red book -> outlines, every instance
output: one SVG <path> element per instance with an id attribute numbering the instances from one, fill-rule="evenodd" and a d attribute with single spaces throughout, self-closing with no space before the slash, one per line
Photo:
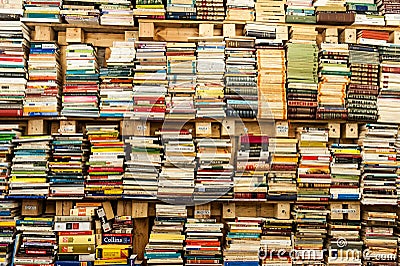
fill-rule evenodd
<path id="1" fill-rule="evenodd" d="M 19 109 L 1 109 L 0 112 L 0 117 L 18 117 L 23 116 L 23 110 Z"/>
<path id="2" fill-rule="evenodd" d="M 66 236 L 83 235 L 91 235 L 94 233 L 91 231 L 68 231 L 64 232 L 58 232 L 59 236 Z"/>

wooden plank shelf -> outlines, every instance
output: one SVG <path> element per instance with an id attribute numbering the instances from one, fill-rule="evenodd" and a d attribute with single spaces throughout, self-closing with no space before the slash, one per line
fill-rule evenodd
<path id="1" fill-rule="evenodd" d="M 138 28 L 133 26 L 125 26 L 103 25 L 95 25 L 79 24 L 57 23 L 41 23 L 31 22 L 27 22 L 24 24 L 30 28 L 30 29 L 34 30 L 36 26 L 49 27 L 50 27 L 55 31 L 57 32 L 62 31 L 66 31 L 67 28 L 80 28 L 84 30 L 85 32 L 89 32 L 98 33 L 98 32 L 105 33 L 123 33 L 126 31 L 134 31 L 138 30 Z"/>

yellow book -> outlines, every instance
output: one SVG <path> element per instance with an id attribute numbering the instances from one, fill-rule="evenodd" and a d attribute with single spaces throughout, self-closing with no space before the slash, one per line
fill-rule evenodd
<path id="1" fill-rule="evenodd" d="M 159 240 L 185 240 L 185 235 L 175 234 L 151 234 L 150 237 L 150 239 Z"/>
<path id="2" fill-rule="evenodd" d="M 127 259 L 121 258 L 117 258 L 119 259 L 110 259 L 96 260 L 94 261 L 94 265 L 100 265 L 117 264 L 127 264 Z"/>

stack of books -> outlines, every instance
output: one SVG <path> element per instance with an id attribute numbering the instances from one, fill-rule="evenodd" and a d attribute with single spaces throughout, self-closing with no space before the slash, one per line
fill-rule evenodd
<path id="1" fill-rule="evenodd" d="M 193 201 L 194 183 L 195 171 L 196 163 L 195 159 L 196 157 L 195 146 L 193 142 L 192 135 L 189 131 L 185 130 L 164 129 L 161 133 L 161 138 L 164 150 L 164 155 L 163 166 L 160 173 L 158 183 L 158 198 L 163 201 L 173 203 L 188 204 Z"/>
<path id="2" fill-rule="evenodd" d="M 53 23 L 60 23 L 61 21 L 60 11 L 62 4 L 62 0 L 47 1 L 33 0 L 25 0 L 24 6 L 25 12 L 24 10 L 24 15 L 21 19 L 21 21 L 28 22 L 37 22 L 44 23 L 42 22 Z"/>
<path id="3" fill-rule="evenodd" d="M 269 138 L 269 150 L 271 159 L 270 166 L 270 171 L 268 171 L 267 177 L 268 193 L 267 198 L 271 200 L 297 200 L 297 191 L 296 176 L 298 161 L 297 145 L 298 141 L 297 139 L 281 138 Z"/>
<path id="4" fill-rule="evenodd" d="M 103 25 L 118 25 L 133 26 L 134 22 L 132 6 L 132 0 L 120 0 L 116 2 L 108 0 L 104 4 L 104 0 L 99 7 L 101 11 L 100 24 Z"/>
<path id="5" fill-rule="evenodd" d="M 29 77 L 27 85 L 25 102 L 24 105 L 24 116 L 58 116 L 60 110 L 59 101 L 61 90 L 61 67 L 59 61 L 60 54 L 58 45 L 54 42 L 31 42 L 28 66 L 28 73 Z"/>
<path id="6" fill-rule="evenodd" d="M 396 162 L 397 155 L 395 147 L 396 136 L 398 129 L 397 125 L 377 124 L 367 124 L 362 126 L 358 142 L 362 149 L 362 167 L 363 173 L 361 182 L 362 198 L 361 202 L 365 205 L 397 205 L 396 185 L 397 173 L 397 160 Z"/>
<path id="7" fill-rule="evenodd" d="M 234 181 L 234 185 L 233 190 L 235 199 L 266 199 L 267 191 L 267 183 L 266 179 L 267 173 L 270 168 L 270 155 L 268 149 L 269 138 L 266 136 L 242 135 L 244 136 L 240 136 L 240 147 L 237 154 L 237 164 L 235 174 L 233 179 Z"/>
<path id="8" fill-rule="evenodd" d="M 116 216 L 112 222 L 107 222 L 108 226 L 102 226 L 101 235 L 101 241 L 96 242 L 96 259 L 94 263 L 98 265 L 110 265 L 122 266 L 131 265 L 129 259 L 132 254 L 133 234 L 133 221 L 131 216 Z"/>
<path id="9" fill-rule="evenodd" d="M 384 15 L 385 23 L 386 21 L 386 26 L 400 26 L 400 19 L 399 15 L 400 11 L 400 7 L 396 1 L 383 0 L 381 1 L 377 1 L 378 8 L 380 12 Z"/>
<path id="10" fill-rule="evenodd" d="M 242 265 L 251 266 L 259 266 L 259 257 L 260 241 L 261 237 L 262 229 L 263 218 L 254 217 L 237 217 L 234 222 L 228 222 L 229 231 L 226 236 L 226 246 L 223 253 L 224 257 L 224 266 L 238 266 Z"/>
<path id="11" fill-rule="evenodd" d="M 329 265 L 360 266 L 362 265 L 363 242 L 361 238 L 361 211 L 353 209 L 336 209 L 331 207 L 328 228 L 327 248 L 331 251 L 337 250 L 339 252 L 329 252 L 326 261 Z M 340 202 L 338 206 L 342 206 Z"/>
<path id="12" fill-rule="evenodd" d="M 258 109 L 257 71 L 256 69 L 255 42 L 255 37 L 236 37 L 234 38 L 226 38 L 226 61 L 225 84 L 226 85 L 224 97 L 227 105 L 226 114 L 229 117 L 252 118 L 257 117 Z"/>
<path id="13" fill-rule="evenodd" d="M 286 23 L 305 23 L 314 24 L 316 23 L 316 19 L 315 10 L 313 6 L 313 0 L 288 0 L 286 3 L 287 7 L 286 8 L 286 20 L 285 18 Z"/>
<path id="14" fill-rule="evenodd" d="M 0 5 L 0 16 L 1 20 L 6 21 L 19 21 L 24 12 L 23 7 L 24 0 L 17 0 L 13 1 L 3 1 Z"/>
<path id="15" fill-rule="evenodd" d="M 107 61 L 107 68 L 100 68 L 100 77 L 101 81 L 100 90 L 100 117 L 128 117 L 132 115 L 133 107 L 133 87 L 132 83 L 134 74 L 135 44 L 134 42 L 114 42 L 111 48 L 111 54 Z"/>
<path id="16" fill-rule="evenodd" d="M 182 119 L 186 120 L 195 118 L 196 109 L 194 107 L 194 98 L 196 83 L 196 55 L 195 57 L 196 45 L 193 43 L 167 43 L 167 62 L 168 96 L 166 100 L 166 104 L 167 108 L 166 113 L 166 118 L 175 119 Z"/>
<path id="17" fill-rule="evenodd" d="M 349 48 L 350 49 L 349 60 L 351 75 L 351 80 L 347 95 L 348 120 L 363 121 L 377 121 L 377 106 L 376 104 L 379 87 L 378 88 L 379 80 L 379 56 L 378 49 L 372 46 L 351 44 Z"/>
<path id="18" fill-rule="evenodd" d="M 298 168 L 298 192 L 297 201 L 314 202 L 327 202 L 331 196 L 329 190 L 331 183 L 330 167 L 331 155 L 328 146 L 328 130 L 321 128 L 297 128 L 299 143 L 300 160 Z"/>
<path id="19" fill-rule="evenodd" d="M 53 231 L 54 222 L 52 217 L 22 217 L 16 221 L 16 226 L 17 234 L 15 240 L 15 247 L 12 265 L 24 265 L 28 264 L 35 265 L 46 265 L 53 264 L 54 262 L 57 251 L 57 241 L 55 233 Z"/>
<path id="20" fill-rule="evenodd" d="M 271 26 L 256 24 L 246 24 L 245 29 L 248 36 L 257 37 L 255 45 L 257 52 L 257 59 L 258 81 L 257 80 L 258 88 L 259 105 L 258 108 L 258 118 L 265 119 L 286 119 L 287 115 L 286 90 L 285 86 L 286 78 L 286 62 L 285 49 L 282 40 L 277 39 L 277 32 L 279 28 L 275 26 Z"/>
<path id="21" fill-rule="evenodd" d="M 48 161 L 50 160 L 51 152 L 50 144 L 51 136 L 39 135 L 37 136 L 22 136 L 18 139 L 14 139 L 13 142 L 16 146 L 14 151 L 14 155 L 11 174 L 11 178 L 9 180 L 9 198 L 43 198 L 47 197 L 49 193 L 48 172 Z"/>
<path id="22" fill-rule="evenodd" d="M 233 167 L 230 163 L 232 155 L 232 145 L 229 139 L 209 139 L 196 139 L 197 153 L 197 164 L 194 194 L 194 200 L 196 204 L 203 202 L 208 202 L 222 197 L 228 193 L 232 186 Z"/>
<path id="23" fill-rule="evenodd" d="M 332 24 L 345 25 L 349 25 L 353 23 L 355 19 L 355 14 L 351 12 L 347 12 L 346 0 L 316 0 L 313 4 L 317 17 L 317 22 L 321 24 Z"/>
<path id="24" fill-rule="evenodd" d="M 353 0 L 347 2 L 347 9 L 353 13 L 356 13 L 355 18 L 354 25 L 362 25 L 381 26 L 385 26 L 385 18 L 383 14 L 379 11 L 378 6 L 376 2 L 380 2 L 373 0 Z"/>
<path id="25" fill-rule="evenodd" d="M 368 30 L 359 30 L 357 34 L 357 43 L 359 44 L 372 45 L 386 45 L 389 39 L 389 32 L 380 31 Z"/>
<path id="26" fill-rule="evenodd" d="M 66 22 L 70 24 L 99 25 L 100 10 L 97 9 L 95 5 L 95 1 L 75 0 L 63 0 L 63 4 L 62 9 L 60 12 Z"/>
<path id="27" fill-rule="evenodd" d="M 332 153 L 332 160 L 330 169 L 331 173 L 331 178 L 330 198 L 335 200 L 356 201 L 360 200 L 360 179 L 361 173 L 360 164 L 362 159 L 361 154 L 361 147 L 356 144 L 332 144 L 330 148 Z"/>
<path id="28" fill-rule="evenodd" d="M 90 203 L 90 207 L 77 203 L 71 210 L 70 208 L 69 216 L 55 216 L 55 223 L 54 230 L 58 237 L 58 252 L 56 258 L 56 266 L 72 266 L 84 264 L 92 265 L 95 260 L 95 247 L 96 239 L 94 221 L 94 217 L 97 207 L 96 203 Z"/>
<path id="29" fill-rule="evenodd" d="M 205 219 L 188 218 L 185 224 L 185 233 L 186 235 L 184 251 L 185 249 L 185 266 L 208 265 L 222 265 L 223 262 L 221 245 L 223 238 L 223 231 L 224 224 L 216 222 L 216 219 L 209 218 Z"/>
<path id="30" fill-rule="evenodd" d="M 315 43 L 317 33 L 314 28 L 292 27 L 290 43 L 287 44 L 287 92 L 288 114 L 288 119 L 315 119 L 318 102 L 317 98 L 318 94 L 318 48 L 316 42 Z"/>
<path id="31" fill-rule="evenodd" d="M 11 265 L 12 261 L 12 255 L 14 251 L 15 244 L 14 242 L 16 230 L 16 221 L 20 219 L 21 205 L 19 202 L 6 200 L 8 201 L 0 201 L 0 233 L 2 237 L 0 240 L 0 262 L 4 265 Z"/>
<path id="32" fill-rule="evenodd" d="M 396 172 L 397 176 L 396 183 L 396 188 L 398 200 L 398 205 L 400 202 L 400 133 L 398 130 L 398 133 L 396 137 L 395 145 L 396 151 L 396 157 L 397 167 L 398 165 Z M 399 234 L 400 236 L 400 231 Z"/>
<path id="33" fill-rule="evenodd" d="M 400 58 L 399 60 L 400 52 L 400 45 L 396 44 L 389 44 L 385 45 L 379 46 L 380 62 L 380 91 L 377 102 L 378 114 L 378 122 L 395 123 L 400 123 L 400 119 L 392 114 L 400 111 L 400 109 L 397 103 L 399 99 L 400 95 Z"/>
<path id="34" fill-rule="evenodd" d="M 84 189 L 84 178 L 86 175 L 86 163 L 88 150 L 87 143 L 83 134 L 84 133 L 78 133 L 74 134 L 68 133 L 62 133 L 60 134 L 53 134 L 53 139 L 51 143 L 52 151 L 52 161 L 49 162 L 49 166 L 50 174 L 49 172 L 50 192 L 49 197 L 56 198 L 66 198 L 70 199 L 74 197 L 83 198 L 85 194 Z"/>
<path id="35" fill-rule="evenodd" d="M 141 41 L 136 43 L 137 50 L 134 83 L 134 112 L 133 114 L 134 118 L 164 120 L 166 108 L 165 103 L 165 96 L 167 92 L 167 87 L 168 83 L 167 79 L 166 62 L 166 42 L 147 42 Z"/>
<path id="36" fill-rule="evenodd" d="M 182 19 L 187 20 L 195 20 L 197 19 L 196 14 L 195 0 L 184 1 L 180 0 L 168 0 L 166 8 L 166 18 L 169 19 L 173 19 L 178 20 Z"/>
<path id="37" fill-rule="evenodd" d="M 126 154 L 125 171 L 123 179 L 123 198 L 143 198 L 156 199 L 157 197 L 158 183 L 158 178 L 161 167 L 162 146 L 160 145 L 160 141 L 158 137 L 132 136 L 125 140 L 125 148 Z"/>
<path id="38" fill-rule="evenodd" d="M 166 11 L 162 0 L 154 0 L 150 1 L 146 0 L 135 0 L 136 4 L 134 10 L 133 8 L 133 13 L 135 18 L 140 18 L 159 19 L 165 19 L 165 15 Z M 190 3 L 193 0 L 189 0 Z"/>
<path id="39" fill-rule="evenodd" d="M 30 37 L 28 28 L 18 20 L 16 21 L 0 21 L 0 39 L 1 37 L 0 48 L 2 51 L 0 58 L 0 117 L 23 116 L 23 104 L 27 80 L 26 71 L 26 58 Z"/>
<path id="40" fill-rule="evenodd" d="M 13 157 L 14 147 L 15 143 L 12 142 L 13 139 L 18 138 L 21 134 L 21 129 L 19 125 L 13 124 L 8 125 L 4 124 L 0 126 L 0 198 L 3 198 L 8 192 L 8 181 L 10 176 L 11 170 L 11 166 Z"/>
<path id="41" fill-rule="evenodd" d="M 280 23 L 284 23 L 285 21 L 285 4 L 283 1 L 267 0 L 258 0 L 255 4 L 255 10 L 256 14 L 255 21 L 258 22 L 275 23 L 279 22 Z"/>
<path id="42" fill-rule="evenodd" d="M 225 64 L 225 43 L 222 38 L 209 41 L 206 39 L 200 41 L 197 46 L 197 80 L 195 104 L 196 110 L 196 118 L 211 118 L 220 119 L 225 117 L 225 102 L 223 101 L 225 84 L 224 82 Z"/>
<path id="43" fill-rule="evenodd" d="M 292 230 L 293 224 L 293 220 L 279 219 L 272 218 L 268 218 L 263 221 L 262 227 L 262 232 L 260 246 L 260 252 L 261 266 L 273 266 L 278 264 L 281 266 L 292 266 L 292 258 L 293 242 L 292 244 L 293 234 Z"/>
<path id="44" fill-rule="evenodd" d="M 124 143 L 119 138 L 119 131 L 117 125 L 104 125 L 100 126 L 94 125 L 86 125 L 86 133 L 91 144 L 89 161 L 87 162 L 88 166 L 88 174 L 85 185 L 85 195 L 91 197 L 110 197 L 121 196 L 123 191 L 122 186 L 122 179 L 124 171 L 124 158 L 125 154 L 124 147 Z"/>
<path id="45" fill-rule="evenodd" d="M 349 55 L 348 44 L 320 43 L 319 75 L 318 96 L 318 106 L 316 116 L 317 119 L 326 119 L 328 120 L 341 119 L 345 120 L 347 118 L 346 99 L 346 88 L 350 81 L 349 77 L 351 74 L 350 69 L 348 66 L 348 59 Z"/>
<path id="46" fill-rule="evenodd" d="M 226 20 L 235 21 L 254 21 L 255 17 L 255 1 L 253 0 L 246 1 L 244 0 L 227 0 L 226 5 Z"/>
<path id="47" fill-rule="evenodd" d="M 225 13 L 224 0 L 209 0 L 205 1 L 199 0 L 195 0 L 196 8 L 196 17 L 198 20 L 213 21 L 220 21 L 225 19 Z"/>
<path id="48" fill-rule="evenodd" d="M 329 212 L 325 204 L 301 204 L 299 203 L 294 206 L 293 214 L 296 225 L 296 230 L 294 236 L 294 247 L 295 253 L 293 265 L 324 265 L 324 243 L 327 233 L 327 219 Z"/>
<path id="49" fill-rule="evenodd" d="M 66 74 L 62 100 L 63 104 L 62 115 L 67 116 L 99 117 L 98 105 L 99 89 L 99 78 L 96 52 L 93 46 L 86 44 L 69 44 L 66 49 Z"/>
<path id="50" fill-rule="evenodd" d="M 187 213 L 186 206 L 178 205 L 172 205 L 156 204 L 156 216 L 150 236 L 149 242 L 146 246 L 145 251 L 145 258 L 147 262 L 147 265 L 177 265 L 175 266 L 184 265 L 182 253 L 183 253 L 185 236 L 183 233 L 184 229 L 184 225 L 187 217 Z"/>
<path id="51" fill-rule="evenodd" d="M 365 247 L 368 251 L 368 256 L 364 256 L 364 263 L 374 265 L 378 265 L 393 266 L 398 265 L 397 261 L 397 246 L 398 236 L 396 236 L 394 231 L 397 225 L 397 221 L 398 216 L 395 212 L 377 211 L 364 211 L 362 217 L 362 237 Z"/>

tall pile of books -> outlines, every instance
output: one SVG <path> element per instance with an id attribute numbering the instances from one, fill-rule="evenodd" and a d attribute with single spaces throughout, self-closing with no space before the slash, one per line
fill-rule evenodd
<path id="1" fill-rule="evenodd" d="M 4 197 L 8 192 L 8 182 L 10 177 L 12 161 L 15 143 L 12 142 L 12 140 L 18 138 L 21 134 L 21 129 L 19 125 L 8 125 L 4 124 L 0 126 L 0 197 Z"/>
<path id="2" fill-rule="evenodd" d="M 18 17 L 18 21 L 0 21 L 0 47 L 2 51 L 0 58 L 0 117 L 23 116 L 23 104 L 27 80 L 26 71 L 26 60 L 28 41 L 30 40 L 28 28 L 20 22 Z"/>
<path id="3" fill-rule="evenodd" d="M 202 41 L 198 43 L 196 53 L 197 51 L 197 80 L 195 104 L 196 110 L 196 118 L 225 118 L 225 102 L 223 102 L 225 82 L 224 84 L 225 62 L 225 43 L 222 38 L 214 41 Z"/>
<path id="4" fill-rule="evenodd" d="M 299 143 L 300 160 L 298 168 L 298 190 L 297 201 L 314 202 L 327 202 L 331 196 L 329 190 L 331 183 L 330 167 L 331 155 L 328 146 L 328 130 L 321 128 L 297 128 Z"/>
<path id="5" fill-rule="evenodd" d="M 16 221 L 16 227 L 17 233 L 15 241 L 16 242 L 13 259 L 13 265 L 24 265 L 28 264 L 37 265 L 44 265 L 53 264 L 54 262 L 57 251 L 57 240 L 54 232 L 53 231 L 54 222 L 52 217 L 22 217 Z"/>
<path id="6" fill-rule="evenodd" d="M 356 201 L 360 199 L 360 178 L 361 174 L 360 165 L 362 159 L 361 156 L 361 148 L 356 144 L 332 144 L 330 148 L 332 153 L 332 160 L 330 168 L 331 173 L 331 177 L 330 198 L 336 200 L 341 200 L 348 201 L 352 200 Z"/>
<path id="7" fill-rule="evenodd" d="M 255 1 L 253 0 L 246 1 L 244 0 L 227 0 L 226 5 L 226 20 L 241 21 L 254 21 L 255 17 Z"/>
<path id="8" fill-rule="evenodd" d="M 347 202 L 341 202 L 337 204 L 331 203 L 330 214 L 328 226 L 328 232 L 327 247 L 329 251 L 327 255 L 326 262 L 330 265 L 357 265 L 361 266 L 362 259 L 363 243 L 361 236 L 361 212 L 359 203 L 352 204 L 348 204 L 348 209 L 343 209 L 344 205 L 341 203 L 347 204 Z"/>
<path id="9" fill-rule="evenodd" d="M 242 265 L 251 266 L 259 266 L 259 257 L 260 241 L 261 237 L 262 229 L 263 218 L 241 217 L 237 217 L 234 222 L 228 222 L 229 231 L 226 236 L 226 246 L 223 252 L 224 260 L 224 266 L 238 266 Z"/>
<path id="10" fill-rule="evenodd" d="M 172 203 L 189 204 L 193 202 L 194 182 L 196 162 L 195 160 L 196 156 L 195 147 L 191 132 L 186 130 L 162 129 L 161 136 L 162 143 L 164 150 L 164 161 L 162 162 L 163 166 L 160 173 L 158 183 L 158 198 L 163 201 Z"/>
<path id="11" fill-rule="evenodd" d="M 137 118 L 146 119 L 154 119 L 163 120 L 165 115 L 166 106 L 165 105 L 165 96 L 167 92 L 167 87 L 168 83 L 167 79 L 166 62 L 166 42 L 146 42 L 136 42 L 137 53 L 136 58 L 134 82 L 134 94 L 133 98 L 134 102 L 134 111 L 133 116 Z"/>
<path id="12" fill-rule="evenodd" d="M 100 117 L 122 117 L 131 116 L 133 109 L 133 104 L 132 100 L 133 94 L 133 87 L 132 82 L 134 74 L 135 44 L 134 42 L 114 42 L 111 48 L 111 54 L 107 61 L 107 68 L 100 68 L 100 75 L 101 82 L 100 89 Z"/>
<path id="13" fill-rule="evenodd" d="M 191 20 L 195 20 L 197 19 L 196 14 L 196 6 L 195 8 L 196 3 L 195 0 L 186 1 L 176 0 L 170 0 L 167 2 L 166 11 L 166 18 L 169 19 L 173 19 L 178 20 L 182 19 Z"/>
<path id="14" fill-rule="evenodd" d="M 140 18 L 161 19 L 165 19 L 165 15 L 166 11 L 163 3 L 162 0 L 155 0 L 151 1 L 143 0 L 135 0 L 136 4 L 134 10 L 133 8 L 133 13 L 135 18 Z"/>
<path id="15" fill-rule="evenodd" d="M 232 186 L 233 167 L 230 163 L 231 159 L 232 145 L 229 139 L 196 139 L 197 153 L 197 166 L 193 199 L 197 205 L 202 202 L 208 202 L 222 197 L 228 193 Z"/>
<path id="16" fill-rule="evenodd" d="M 132 26 L 134 25 L 134 21 L 132 7 L 132 0 L 121 0 L 115 3 L 109 0 L 105 2 L 107 3 L 103 3 L 98 7 L 101 11 L 100 24 L 103 25 L 123 25 Z"/>
<path id="17" fill-rule="evenodd" d="M 196 0 L 196 18 L 199 20 L 213 21 L 217 21 L 224 20 L 225 18 L 225 12 L 224 1 L 222 0 L 214 0 L 202 1 Z"/>
<path id="18" fill-rule="evenodd" d="M 362 148 L 362 167 L 363 173 L 361 182 L 362 198 L 362 203 L 365 205 L 397 205 L 396 184 L 397 175 L 396 173 L 397 167 L 395 143 L 397 131 L 397 125 L 377 124 L 367 124 L 362 126 L 359 139 L 359 144 Z"/>
<path id="19" fill-rule="evenodd" d="M 38 136 L 22 136 L 18 139 L 12 140 L 16 145 L 14 152 L 13 164 L 12 165 L 11 177 L 9 180 L 9 198 L 43 198 L 47 197 L 49 193 L 48 172 L 48 161 L 50 160 L 51 152 L 50 144 L 51 136 L 40 135 Z"/>
<path id="20" fill-rule="evenodd" d="M 295 253 L 293 265 L 324 265 L 324 243 L 327 233 L 327 219 L 329 212 L 325 204 L 310 204 L 306 203 L 302 204 L 299 203 L 294 206 L 293 215 L 296 226 L 296 230 L 294 236 L 294 247 Z"/>
<path id="21" fill-rule="evenodd" d="M 298 141 L 297 139 L 281 138 L 269 138 L 269 150 L 271 159 L 270 166 L 270 171 L 268 171 L 267 178 L 268 191 L 267 198 L 271 200 L 297 200 L 297 188 L 296 179 L 298 160 L 297 145 Z"/>
<path id="22" fill-rule="evenodd" d="M 11 265 L 12 261 L 12 253 L 14 252 L 15 242 L 14 244 L 15 239 L 16 227 L 16 220 L 20 219 L 21 204 L 19 202 L 7 200 L 8 201 L 0 201 L 0 233 L 2 237 L 0 240 L 0 262 L 4 265 Z"/>
<path id="23" fill-rule="evenodd" d="M 378 8 L 380 12 L 384 15 L 385 23 L 386 21 L 386 26 L 400 26 L 400 19 L 398 15 L 400 12 L 400 7 L 396 1 L 383 0 L 381 1 L 377 1 Z"/>
<path id="24" fill-rule="evenodd" d="M 255 4 L 255 14 L 256 12 L 255 21 L 258 22 L 274 23 L 278 22 L 283 23 L 285 22 L 285 3 L 280 1 L 268 0 L 258 0 Z"/>
<path id="25" fill-rule="evenodd" d="M 62 0 L 47 1 L 33 0 L 25 0 L 24 6 L 25 12 L 24 10 L 24 15 L 21 19 L 21 21 L 28 22 L 39 22 L 44 23 L 42 22 L 53 23 L 61 23 L 60 11 L 62 4 Z"/>
<path id="26" fill-rule="evenodd" d="M 187 217 L 187 213 L 186 206 L 178 205 L 170 205 L 156 204 L 156 216 L 150 236 L 149 242 L 146 246 L 145 251 L 145 257 L 147 261 L 147 265 L 184 265 L 182 253 L 183 253 L 185 236 L 183 233 L 184 229 L 184 225 Z"/>
<path id="27" fill-rule="evenodd" d="M 348 57 L 349 55 L 348 44 L 322 43 L 320 45 L 320 57 L 319 61 L 320 68 L 319 70 L 320 76 L 318 88 L 318 106 L 316 116 L 317 119 L 326 119 L 330 120 L 335 119 L 341 119 L 345 120 L 347 118 L 346 101 L 346 90 L 347 86 L 350 81 L 349 77 L 351 74 L 350 69 L 348 66 Z"/>
<path id="28" fill-rule="evenodd" d="M 376 101 L 379 89 L 378 85 L 379 83 L 379 56 L 378 49 L 372 46 L 351 44 L 350 47 L 349 60 L 351 75 L 351 79 L 347 94 L 347 98 L 348 120 L 363 121 L 377 121 L 377 108 Z"/>
<path id="29" fill-rule="evenodd" d="M 373 0 L 354 0 L 352 1 L 348 1 L 347 6 L 348 11 L 355 13 L 355 18 L 354 25 L 362 25 L 381 26 L 385 26 L 385 18 L 380 10 L 379 12 L 378 6 L 376 2 L 380 2 Z"/>
<path id="30" fill-rule="evenodd" d="M 88 175 L 85 184 L 85 195 L 91 197 L 106 197 L 121 196 L 123 192 L 122 180 L 124 171 L 124 158 L 125 154 L 124 149 L 124 143 L 119 138 L 118 125 L 104 125 L 100 126 L 94 125 L 86 125 L 86 133 L 91 146 L 90 151 L 91 152 L 88 163 Z"/>
<path id="31" fill-rule="evenodd" d="M 236 37 L 234 38 L 226 38 L 226 61 L 225 84 L 226 85 L 224 97 L 227 105 L 226 114 L 229 117 L 252 118 L 257 117 L 258 111 L 258 101 L 257 78 L 255 48 L 255 38 L 251 37 Z"/>
<path id="32" fill-rule="evenodd" d="M 99 25 L 100 10 L 96 8 L 94 1 L 76 0 L 63 0 L 63 4 L 62 9 L 60 12 L 66 22 L 70 24 Z"/>
<path id="33" fill-rule="evenodd" d="M 278 264 L 281 266 L 292 266 L 292 258 L 293 242 L 292 244 L 293 235 L 292 228 L 293 224 L 293 220 L 289 219 L 288 220 L 284 219 L 266 218 L 262 224 L 262 232 L 260 246 L 260 252 L 261 266 L 273 266 Z"/>
<path id="34" fill-rule="evenodd" d="M 99 233 L 100 229 L 96 228 L 93 223 L 95 213 L 98 208 L 97 203 L 90 203 L 91 206 L 85 206 L 90 204 L 81 203 L 77 204 L 73 208 L 69 210 L 69 215 L 63 216 L 55 216 L 55 220 L 54 231 L 56 232 L 58 239 L 58 252 L 56 258 L 56 265 L 61 266 L 87 264 L 91 265 L 95 260 L 95 249 L 96 237 L 95 233 Z"/>
<path id="35" fill-rule="evenodd" d="M 185 233 L 186 235 L 184 251 L 185 249 L 185 261 L 187 266 L 203 265 L 205 264 L 210 265 L 222 265 L 223 262 L 221 245 L 223 238 L 223 233 L 222 231 L 224 224 L 216 222 L 216 219 L 206 218 L 188 218 L 185 224 Z"/>
<path id="36" fill-rule="evenodd" d="M 93 46 L 86 44 L 69 44 L 66 49 L 66 74 L 62 100 L 63 104 L 62 115 L 67 116 L 99 117 L 98 107 L 99 87 L 99 78 L 96 52 Z"/>
<path id="37" fill-rule="evenodd" d="M 286 8 L 286 17 L 285 19 L 286 23 L 303 23 L 314 24 L 316 23 L 316 19 L 315 10 L 313 6 L 313 0 L 288 0 L 286 3 L 287 7 Z"/>
<path id="38" fill-rule="evenodd" d="M 31 42 L 28 66 L 29 79 L 27 84 L 26 95 L 24 106 L 24 116 L 58 116 L 60 110 L 59 101 L 61 89 L 61 67 L 59 61 L 59 46 L 54 42 Z"/>
<path id="39" fill-rule="evenodd" d="M 400 50 L 400 45 L 392 44 L 386 44 L 378 47 L 380 56 L 380 91 L 377 102 L 378 114 L 378 122 L 395 123 L 400 123 L 400 120 L 395 116 L 392 114 L 400 111 L 398 104 L 398 100 L 400 97 L 400 84 L 399 80 L 400 76 L 400 61 L 399 57 L 400 55 L 399 48 Z"/>
<path id="40" fill-rule="evenodd" d="M 246 24 L 245 28 L 246 32 L 246 35 L 256 37 L 255 46 L 257 50 L 256 55 L 257 53 L 258 87 L 258 95 L 259 101 L 258 114 L 258 118 L 277 119 L 286 119 L 287 115 L 286 100 L 286 90 L 285 86 L 286 78 L 286 64 L 285 49 L 278 33 L 277 32 L 281 27 L 256 24 Z"/>
<path id="41" fill-rule="evenodd" d="M 287 92 L 288 114 L 288 119 L 315 119 L 318 102 L 317 98 L 318 94 L 318 48 L 315 42 L 316 38 L 316 32 L 314 28 L 310 28 L 292 27 L 291 32 L 291 37 L 290 41 L 287 45 Z"/>
<path id="42" fill-rule="evenodd" d="M 53 134 L 53 139 L 51 143 L 52 151 L 52 160 L 49 164 L 50 174 L 49 172 L 50 192 L 49 197 L 59 198 L 66 198 L 70 199 L 73 197 L 83 198 L 85 194 L 84 189 L 84 179 L 86 175 L 86 162 L 88 150 L 87 144 L 85 139 L 83 133 L 62 133 L 60 134 Z"/>
<path id="43" fill-rule="evenodd" d="M 269 136 L 262 136 L 244 135 L 240 137 L 240 147 L 237 154 L 237 164 L 235 174 L 233 179 L 234 181 L 234 185 L 233 190 L 235 199 L 266 199 L 267 191 L 267 173 L 270 168 L 270 155 L 268 150 Z"/>
<path id="44" fill-rule="evenodd" d="M 362 239 L 363 239 L 365 248 L 369 251 L 364 253 L 368 254 L 364 258 L 364 263 L 374 265 L 378 265 L 393 266 L 398 265 L 396 261 L 397 259 L 397 246 L 398 236 L 396 236 L 394 231 L 397 225 L 397 215 L 395 212 L 377 211 L 364 211 L 362 217 Z"/>
<path id="45" fill-rule="evenodd" d="M 194 119 L 196 111 L 194 107 L 194 97 L 196 85 L 196 55 L 195 57 L 196 45 L 193 43 L 167 43 L 167 62 L 168 96 L 166 99 L 166 118 L 177 119 Z"/>
<path id="46" fill-rule="evenodd" d="M 157 198 L 158 182 L 158 178 L 161 167 L 162 146 L 160 145 L 160 141 L 158 137 L 132 136 L 125 140 L 125 148 L 126 154 L 125 171 L 123 179 L 123 198 Z"/>

